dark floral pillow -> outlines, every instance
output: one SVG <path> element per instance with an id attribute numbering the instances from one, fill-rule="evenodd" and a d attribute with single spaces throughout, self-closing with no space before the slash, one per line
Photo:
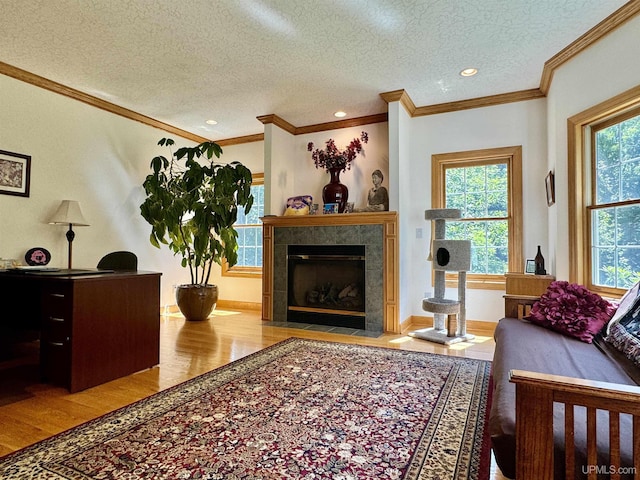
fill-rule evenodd
<path id="1" fill-rule="evenodd" d="M 594 336 L 601 331 L 615 312 L 616 307 L 598 295 L 591 292 L 581 285 L 570 283 L 566 281 L 554 281 L 549 286 L 547 290 L 533 306 L 530 314 L 526 319 L 536 324 L 578 339 L 587 343 L 592 343 Z"/>

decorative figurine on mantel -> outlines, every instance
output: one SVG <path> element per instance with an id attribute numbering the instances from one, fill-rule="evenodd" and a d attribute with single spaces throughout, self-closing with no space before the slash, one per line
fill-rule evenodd
<path id="1" fill-rule="evenodd" d="M 384 178 L 382 172 L 377 168 L 372 174 L 373 187 L 369 190 L 367 200 L 367 206 L 364 211 L 389 211 L 389 197 L 387 189 L 381 185 Z"/>
<path id="2" fill-rule="evenodd" d="M 435 274 L 434 291 L 434 297 L 423 299 L 423 310 L 434 313 L 434 326 L 408 333 L 410 336 L 447 345 L 473 339 L 474 335 L 466 333 L 466 307 L 465 303 L 466 287 L 466 273 L 471 267 L 471 242 L 467 240 L 445 240 L 445 220 L 461 219 L 461 211 L 457 209 L 432 209 L 425 211 L 425 219 L 435 221 L 435 230 L 430 255 Z M 445 299 L 445 271 L 454 271 L 458 273 L 458 300 Z"/>

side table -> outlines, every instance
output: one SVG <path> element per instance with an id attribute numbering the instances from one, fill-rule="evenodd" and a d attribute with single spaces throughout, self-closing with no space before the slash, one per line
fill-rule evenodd
<path id="1" fill-rule="evenodd" d="M 506 273 L 506 289 L 504 297 L 505 303 L 505 317 L 516 318 L 521 319 L 529 314 L 532 306 L 547 289 L 550 284 L 555 281 L 555 277 L 551 275 L 539 275 L 516 273 Z"/>

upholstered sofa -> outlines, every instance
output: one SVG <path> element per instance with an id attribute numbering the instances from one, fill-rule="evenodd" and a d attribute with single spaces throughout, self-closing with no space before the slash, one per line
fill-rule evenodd
<path id="1" fill-rule="evenodd" d="M 589 474 L 604 478 L 634 478 L 634 443 L 636 467 L 640 464 L 640 429 L 633 435 L 634 414 L 640 421 L 640 369 L 630 357 L 629 351 L 640 351 L 640 344 L 620 346 L 620 334 L 613 340 L 612 326 L 633 340 L 635 327 L 640 321 L 640 303 L 635 290 L 632 297 L 624 297 L 616 314 L 612 316 L 615 306 L 601 308 L 600 321 L 585 328 L 592 331 L 587 335 L 575 328 L 550 324 L 544 317 L 556 315 L 565 324 L 576 316 L 566 310 L 575 307 L 575 298 L 551 313 L 535 304 L 530 319 L 502 318 L 495 329 L 496 344 L 493 365 L 493 386 L 490 419 L 490 435 L 496 462 L 506 477 L 524 479 L 587 478 Z M 562 289 L 567 287 L 567 282 L 555 282 L 549 288 Z M 585 313 L 584 305 L 577 305 L 581 316 Z M 548 291 L 539 301 L 545 301 Z"/>

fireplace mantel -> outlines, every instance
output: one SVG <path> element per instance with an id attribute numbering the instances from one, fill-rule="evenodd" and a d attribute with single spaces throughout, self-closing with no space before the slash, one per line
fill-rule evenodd
<path id="1" fill-rule="evenodd" d="M 332 238 L 319 236 L 318 241 L 329 245 L 334 237 L 336 242 L 341 242 L 343 238 L 342 231 L 354 226 L 361 226 L 380 225 L 383 233 L 380 237 L 382 256 L 382 297 L 381 301 L 382 321 L 382 328 L 384 332 L 400 333 L 399 312 L 399 257 L 398 216 L 397 212 L 367 212 L 360 213 L 294 216 L 266 216 L 262 218 L 263 228 L 262 320 L 274 320 L 274 286 L 276 282 L 274 278 L 275 255 L 282 256 L 282 249 L 275 238 L 280 228 L 283 233 L 292 228 L 325 227 L 321 232 L 332 232 Z M 277 284 L 281 285 L 282 279 L 277 279 Z"/>

